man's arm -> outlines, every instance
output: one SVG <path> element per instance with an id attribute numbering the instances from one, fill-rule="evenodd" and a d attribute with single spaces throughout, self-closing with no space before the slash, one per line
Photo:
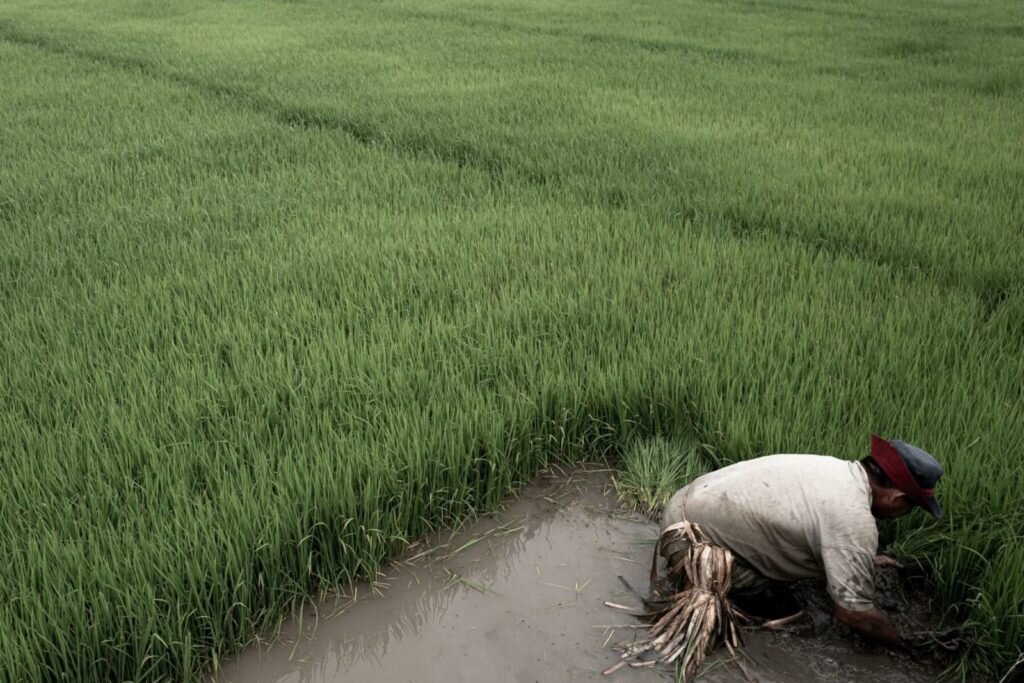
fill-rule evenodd
<path id="1" fill-rule="evenodd" d="M 883 643 L 894 648 L 902 648 L 902 640 L 899 630 L 887 616 L 876 608 L 860 611 L 849 610 L 835 603 L 835 616 L 838 621 L 849 626 L 864 636 L 874 641 Z"/>

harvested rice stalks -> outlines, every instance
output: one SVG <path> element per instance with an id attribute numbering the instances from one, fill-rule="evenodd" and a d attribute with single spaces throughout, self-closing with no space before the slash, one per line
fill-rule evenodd
<path id="1" fill-rule="evenodd" d="M 731 551 L 709 542 L 696 524 L 683 522 L 666 527 L 654 550 L 656 563 L 662 545 L 680 534 L 687 539 L 689 548 L 684 558 L 669 568 L 669 579 L 684 578 L 682 590 L 662 600 L 646 603 L 657 608 L 643 616 L 654 622 L 643 639 L 624 648 L 619 662 L 603 672 L 606 676 L 628 664 L 633 667 L 650 666 L 657 662 L 669 664 L 678 663 L 685 681 L 694 675 L 709 652 L 721 642 L 734 654 L 742 643 L 738 621 L 742 618 L 726 597 L 730 588 L 734 559 Z"/>

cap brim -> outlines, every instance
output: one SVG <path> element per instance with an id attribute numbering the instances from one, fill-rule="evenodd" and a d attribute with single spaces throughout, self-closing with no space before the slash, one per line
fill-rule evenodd
<path id="1" fill-rule="evenodd" d="M 926 498 L 925 504 L 921 506 L 932 515 L 935 519 L 941 518 L 943 514 L 943 511 L 934 496 Z"/>

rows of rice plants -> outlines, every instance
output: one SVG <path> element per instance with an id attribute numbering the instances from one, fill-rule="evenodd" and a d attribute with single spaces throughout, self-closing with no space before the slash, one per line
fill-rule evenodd
<path id="1" fill-rule="evenodd" d="M 930 566 L 945 604 L 970 621 L 979 639 L 963 666 L 994 675 L 1006 671 L 1024 640 L 1024 523 L 1018 493 L 1024 481 L 1022 232 L 1024 161 L 1013 142 L 1024 138 L 1024 40 L 1013 3 L 829 1 L 640 3 L 428 0 L 422 3 L 68 2 L 13 0 L 0 7 L 0 445 L 6 483 L 0 501 L 0 680 L 195 680 L 308 595 L 370 574 L 409 540 L 487 508 L 545 464 L 618 452 L 640 438 L 696 434 L 706 453 L 662 475 L 662 487 L 710 465 L 777 451 L 863 456 L 870 431 L 906 438 L 936 454 L 947 468 L 941 522 L 914 516 L 889 531 L 896 550 Z M 675 442 L 662 440 L 625 466 L 639 491 Z"/>

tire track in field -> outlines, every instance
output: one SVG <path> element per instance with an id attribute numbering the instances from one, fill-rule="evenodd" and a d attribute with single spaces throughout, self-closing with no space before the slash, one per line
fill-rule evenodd
<path id="1" fill-rule="evenodd" d="M 714 62 L 748 65 L 757 64 L 772 66 L 786 66 L 792 63 L 761 51 L 739 48 L 715 48 L 681 40 L 639 37 L 612 33 L 573 30 L 567 27 L 533 25 L 498 19 L 471 17 L 455 12 L 433 12 L 425 10 L 411 10 L 403 9 L 396 12 L 395 17 L 459 25 L 471 29 L 487 29 L 526 36 L 544 36 L 574 40 L 580 43 L 639 49 L 654 53 L 674 53 L 695 56 Z"/>
<path id="2" fill-rule="evenodd" d="M 881 245 L 863 240 L 845 239 L 838 235 L 819 232 L 811 234 L 801 230 L 789 228 L 770 215 L 754 215 L 734 208 L 725 211 L 722 218 L 726 231 L 735 238 L 746 241 L 755 241 L 759 239 L 785 240 L 802 244 L 815 251 L 835 258 L 844 257 L 882 267 L 907 280 L 919 279 L 932 282 L 946 291 L 961 293 L 966 291 L 978 299 L 981 309 L 978 321 L 981 326 L 989 328 L 1003 305 L 1019 297 L 1024 288 L 1019 278 L 1010 274 L 996 273 L 982 273 L 976 279 L 960 272 L 940 267 L 930 259 L 906 250 L 896 252 Z M 1017 346 L 1024 350 L 1024 339 L 1019 339 Z M 1011 322 L 1011 325 L 1024 326 L 1024 321 Z"/>
<path id="3" fill-rule="evenodd" d="M 442 140 L 426 135 L 394 135 L 373 123 L 348 116 L 327 107 L 306 105 L 287 105 L 278 101 L 226 83 L 211 82 L 183 72 L 165 69 L 147 60 L 132 56 L 115 54 L 61 42 L 41 34 L 23 31 L 9 20 L 0 19 L 0 40 L 16 46 L 35 48 L 51 54 L 89 61 L 119 70 L 193 90 L 205 96 L 225 100 L 239 107 L 271 118 L 281 125 L 293 128 L 336 131 L 345 135 L 360 145 L 394 152 L 409 157 L 442 161 L 463 168 L 472 168 L 486 173 L 497 187 L 511 184 L 532 187 L 550 188 L 560 185 L 562 181 L 558 174 L 547 169 L 530 167 L 510 158 L 463 143 Z"/>
<path id="4" fill-rule="evenodd" d="M 531 168 L 508 158 L 466 144 L 440 140 L 426 135 L 393 136 L 387 131 L 371 123 L 351 118 L 329 108 L 310 106 L 290 106 L 232 85 L 207 81 L 185 73 L 163 69 L 149 61 L 132 56 L 118 55 L 61 42 L 41 34 L 23 31 L 8 19 L 0 19 L 0 41 L 99 64 L 190 89 L 209 97 L 224 99 L 236 106 L 271 118 L 281 125 L 301 129 L 338 131 L 364 147 L 374 147 L 414 158 L 440 160 L 462 168 L 472 168 L 486 173 L 497 187 L 514 184 L 526 187 L 556 188 L 564 182 L 558 174 L 545 169 Z M 812 235 L 786 229 L 768 216 L 750 216 L 736 210 L 727 210 L 721 218 L 725 233 L 737 239 L 751 241 L 765 237 L 796 242 L 829 256 L 850 258 L 883 267 L 904 278 L 929 280 L 950 291 L 970 290 L 978 299 L 982 308 L 979 322 L 986 327 L 1004 304 L 1019 297 L 1010 295 L 1022 289 L 1020 279 L 995 273 L 983 282 L 964 280 L 961 274 L 941 269 L 929 260 L 908 252 L 893 253 L 871 243 L 840 239 L 833 235 Z M 589 35 L 558 28 L 539 28 L 410 10 L 402 15 L 442 21 L 455 21 L 473 27 L 488 27 L 558 36 Z M 626 208 L 621 201 L 616 202 L 614 188 L 604 202 L 605 208 L 618 209 Z M 612 35 L 608 40 L 644 40 Z M 676 48 L 687 49 L 684 43 Z M 732 51 L 711 51 L 724 54 Z"/>
<path id="5" fill-rule="evenodd" d="M 793 14 L 808 14 L 845 19 L 864 20 L 879 20 L 881 15 L 863 10 L 831 7 L 824 3 L 816 2 L 805 4 L 798 2 L 781 2 L 777 0 L 771 3 L 765 3 L 760 0 L 705 0 L 711 4 L 716 4 L 733 10 L 742 14 L 764 14 L 772 10 L 779 10 Z"/>

